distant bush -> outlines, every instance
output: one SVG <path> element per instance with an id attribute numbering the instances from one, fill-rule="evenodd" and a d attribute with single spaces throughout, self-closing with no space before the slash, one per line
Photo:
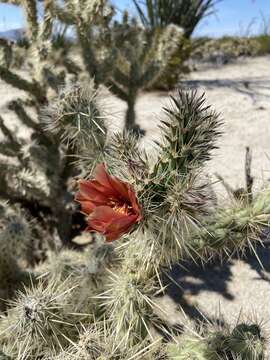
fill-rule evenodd
<path id="1" fill-rule="evenodd" d="M 219 64 L 226 64 L 231 62 L 242 56 L 254 56 L 258 54 L 259 49 L 259 45 L 255 39 L 246 37 L 232 37 L 224 36 L 224 37 L 217 39 L 204 38 L 198 39 L 193 42 L 193 49 L 192 58 L 204 62 L 209 62 Z"/>
<path id="2" fill-rule="evenodd" d="M 255 36 L 251 38 L 252 40 L 252 41 L 256 42 L 258 47 L 256 55 L 263 55 L 270 54 L 270 35 L 266 34 L 260 34 L 262 35 Z"/>

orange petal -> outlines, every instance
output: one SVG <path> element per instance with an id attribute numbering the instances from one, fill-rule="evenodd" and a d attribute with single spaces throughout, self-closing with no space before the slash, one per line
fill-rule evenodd
<path id="1" fill-rule="evenodd" d="M 107 172 L 105 168 L 104 164 L 98 164 L 95 169 L 94 174 L 94 179 L 98 182 L 105 187 L 110 189 L 111 188 L 111 184 L 109 180 L 110 175 Z"/>
<path id="2" fill-rule="evenodd" d="M 97 205 L 93 203 L 90 201 L 79 201 L 81 206 L 81 207 L 80 211 L 85 214 L 88 215 L 95 209 Z"/>
<path id="3" fill-rule="evenodd" d="M 114 220 L 123 218 L 123 216 L 127 216 L 115 211 L 110 207 L 108 206 L 99 206 L 97 207 L 96 207 L 92 214 L 89 216 L 88 220 L 90 221 L 94 221 L 96 220 L 105 224 L 109 224 L 110 223 Z"/>
<path id="4" fill-rule="evenodd" d="M 104 195 L 109 198 L 114 197 L 116 200 L 118 196 L 118 194 L 113 187 L 109 187 L 111 188 L 106 187 L 101 184 L 96 180 L 94 179 L 95 180 L 91 180 L 91 187 L 97 191 L 102 193 Z"/>
<path id="5" fill-rule="evenodd" d="M 100 206 L 95 208 L 91 214 L 88 219 L 88 226 L 87 230 L 94 230 L 101 233 L 106 236 L 107 241 L 111 241 L 120 237 L 122 234 L 127 232 L 130 228 L 137 220 L 137 215 L 124 215 L 114 211 L 112 208 L 105 206 Z"/>
<path id="6" fill-rule="evenodd" d="M 128 192 L 129 188 L 129 185 L 113 176 L 112 176 L 107 172 L 105 167 L 104 164 L 98 164 L 95 169 L 94 176 L 95 179 L 101 184 L 108 189 L 114 190 L 122 198 L 126 200 L 129 200 L 129 196 Z"/>
<path id="7" fill-rule="evenodd" d="M 92 186 L 92 182 L 90 181 L 84 180 L 80 180 L 79 183 L 79 191 L 75 196 L 75 200 L 79 201 L 84 201 L 88 200 L 94 203 L 102 204 L 106 204 L 108 200 L 106 194 L 102 193 L 103 192 L 97 190 Z"/>
<path id="8" fill-rule="evenodd" d="M 119 195 L 119 196 L 125 200 L 130 202 L 129 193 L 129 185 L 124 182 L 120 180 L 115 177 L 110 177 L 111 186 L 116 190 Z"/>

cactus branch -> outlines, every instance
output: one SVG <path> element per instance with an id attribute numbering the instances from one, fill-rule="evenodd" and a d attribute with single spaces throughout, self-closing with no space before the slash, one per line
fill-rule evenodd
<path id="1" fill-rule="evenodd" d="M 29 81 L 22 78 L 18 75 L 13 72 L 2 66 L 0 66 L 0 76 L 6 83 L 11 85 L 14 87 L 27 92 L 31 94 L 35 99 L 41 103 L 46 103 L 46 96 L 43 89 L 41 88 L 37 82 L 33 81 L 34 82 L 29 82 Z"/>

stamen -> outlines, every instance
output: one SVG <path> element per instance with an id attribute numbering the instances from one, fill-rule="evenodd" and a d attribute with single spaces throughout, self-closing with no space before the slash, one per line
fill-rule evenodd
<path id="1" fill-rule="evenodd" d="M 124 215 L 128 215 L 130 212 L 129 210 L 132 208 L 126 204 L 121 205 L 117 204 L 115 204 L 115 207 L 114 205 L 113 210 Z"/>

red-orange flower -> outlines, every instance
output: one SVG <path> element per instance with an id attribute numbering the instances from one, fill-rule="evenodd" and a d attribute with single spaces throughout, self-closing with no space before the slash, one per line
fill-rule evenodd
<path id="1" fill-rule="evenodd" d="M 134 191 L 130 185 L 113 176 L 108 174 L 103 163 L 96 166 L 93 180 L 79 180 L 79 190 L 74 199 L 79 202 L 81 206 L 81 211 L 88 216 L 87 221 L 88 225 L 85 231 L 93 231 L 101 233 L 105 236 L 107 241 L 112 241 L 117 239 L 122 235 L 130 230 L 133 225 L 142 219 L 141 211 Z"/>

